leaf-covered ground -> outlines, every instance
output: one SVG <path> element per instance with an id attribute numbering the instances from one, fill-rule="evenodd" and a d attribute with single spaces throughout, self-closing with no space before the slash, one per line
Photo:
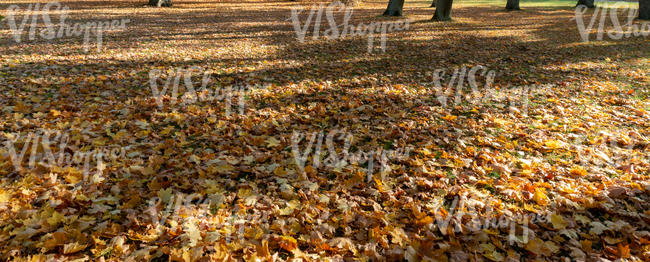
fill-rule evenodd
<path id="1" fill-rule="evenodd" d="M 639 37 L 582 43 L 571 6 L 524 7 L 520 12 L 503 12 L 500 6 L 474 6 L 469 2 L 455 3 L 452 23 L 431 23 L 430 2 L 407 2 L 404 17 L 412 21 L 408 30 L 388 34 L 385 52 L 367 53 L 367 38 L 311 39 L 311 34 L 300 44 L 290 21 L 292 1 L 176 1 L 172 8 L 144 8 L 145 1 L 63 1 L 70 8 L 69 23 L 128 18 L 127 28 L 104 33 L 104 50 L 83 52 L 81 37 L 13 41 L 5 20 L 0 24 L 0 129 L 3 143 L 11 140 L 16 151 L 28 148 L 20 168 L 15 168 L 8 147 L 0 148 L 0 257 L 4 260 L 33 259 L 138 260 L 303 260 L 520 261 L 563 261 L 650 260 L 650 98 L 650 38 Z M 390 167 L 367 178 L 367 166 L 354 164 L 333 168 L 308 158 L 302 173 L 292 150 L 292 135 L 343 130 L 354 137 L 350 152 L 369 152 L 381 149 L 413 148 L 405 159 L 390 161 Z M 165 72 L 195 66 L 212 71 L 210 90 L 232 85 L 264 86 L 245 93 L 245 110 L 227 113 L 225 101 L 200 101 L 187 105 L 157 104 L 148 80 L 151 69 Z M 125 149 L 125 154 L 93 169 L 90 179 L 82 174 L 82 167 L 29 166 L 29 134 L 38 134 L 44 128 L 69 134 L 68 153 L 108 147 Z M 438 69 L 470 68 L 481 65 L 497 73 L 491 90 L 506 96 L 443 106 L 437 98 L 431 73 Z M 381 17 L 386 1 L 364 2 L 355 9 L 350 24 L 395 20 Z M 546 86 L 523 103 L 520 95 L 508 95 L 508 89 L 529 85 Z M 476 221 L 504 220 L 507 226 L 492 225 L 471 231 L 467 225 Z M 522 214 L 547 218 L 525 225 L 532 231 L 523 239 Z M 196 198 L 174 209 L 175 200 L 192 194 Z M 28 5 L 14 0 L 0 4 L 3 11 L 11 4 Z M 338 153 L 345 147 L 342 139 L 334 139 Z M 464 199 L 464 206 L 453 205 L 456 199 Z M 438 222 L 450 217 L 448 228 Z M 515 225 L 515 240 L 511 240 L 511 225 Z M 193 83 L 200 83 L 201 75 L 197 73 Z M 59 150 L 54 141 L 50 150 Z"/>

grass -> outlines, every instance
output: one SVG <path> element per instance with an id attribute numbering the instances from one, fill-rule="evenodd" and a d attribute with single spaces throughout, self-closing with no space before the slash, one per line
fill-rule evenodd
<path id="1" fill-rule="evenodd" d="M 522 9 L 527 8 L 534 8 L 538 7 L 543 8 L 572 8 L 576 6 L 577 1 L 563 0 L 520 0 L 520 6 Z M 463 6 L 494 6 L 505 7 L 506 1 L 488 0 L 460 0 L 458 1 L 454 1 L 454 5 Z M 595 2 L 595 6 L 611 6 L 615 4 L 620 8 L 625 8 L 629 7 L 634 8 L 638 8 L 638 2 L 618 1 L 620 2 Z M 431 3 L 430 1 L 406 1 L 406 6 L 411 8 L 422 7 L 429 7 Z"/>

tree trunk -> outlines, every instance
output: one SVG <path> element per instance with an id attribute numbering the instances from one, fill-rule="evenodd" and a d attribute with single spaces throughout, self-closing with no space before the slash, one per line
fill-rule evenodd
<path id="1" fill-rule="evenodd" d="M 402 16 L 403 12 L 403 10 L 404 0 L 389 0 L 389 2 L 386 11 L 382 14 L 385 16 Z"/>
<path id="2" fill-rule="evenodd" d="M 451 12 L 453 1 L 454 0 L 438 0 L 436 8 L 432 20 L 439 21 L 450 21 L 451 19 Z"/>
<path id="3" fill-rule="evenodd" d="M 436 7 L 436 0 L 433 0 L 431 6 L 429 7 Z"/>
<path id="4" fill-rule="evenodd" d="M 168 7 L 172 6 L 172 0 L 149 0 L 149 1 L 148 5 L 158 7 Z"/>
<path id="5" fill-rule="evenodd" d="M 595 0 L 578 0 L 577 5 L 575 6 L 579 6 L 583 5 L 589 8 L 595 8 L 594 1 Z"/>
<path id="6" fill-rule="evenodd" d="M 639 0 L 639 16 L 638 18 L 642 20 L 650 20 L 650 0 Z"/>
<path id="7" fill-rule="evenodd" d="M 520 0 L 507 0 L 506 9 L 509 10 L 520 10 L 519 1 Z"/>

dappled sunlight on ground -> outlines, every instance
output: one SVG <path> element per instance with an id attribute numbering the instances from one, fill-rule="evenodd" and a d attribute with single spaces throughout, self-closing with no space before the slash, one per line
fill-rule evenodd
<path id="1" fill-rule="evenodd" d="M 535 7 L 522 1 L 522 12 L 506 12 L 499 6 L 462 3 L 454 7 L 451 23 L 430 23 L 434 9 L 427 2 L 407 2 L 402 19 L 381 17 L 387 1 L 365 1 L 354 12 L 349 24 L 410 20 L 409 28 L 387 33 L 384 52 L 376 35 L 372 52 L 368 52 L 368 36 L 312 39 L 312 26 L 300 43 L 290 19 L 292 5 L 304 5 L 303 22 L 312 3 L 275 1 L 176 1 L 170 9 L 145 7 L 146 1 L 61 1 L 70 8 L 67 20 L 70 24 L 129 18 L 125 29 L 105 31 L 100 52 L 93 34 L 86 53 L 82 36 L 29 40 L 27 28 L 20 43 L 15 42 L 5 18 L 0 24 L 0 142 L 0 256 L 8 260 L 32 257 L 122 261 L 129 259 L 142 260 L 302 259 L 316 261 L 327 259 L 469 261 L 543 260 L 548 261 L 632 258 L 642 262 L 650 259 L 650 99 L 650 38 L 638 37 L 582 42 L 571 6 L 558 5 Z M 93 152 L 105 148 L 124 149 L 123 156 L 90 161 L 89 169 L 79 163 L 46 165 L 47 154 Z M 364 163 L 349 157 L 332 165 L 328 157 L 343 158 L 348 136 L 350 154 L 408 151 L 404 156 Z M 170 96 L 175 80 L 180 94 L 189 93 L 188 82 L 199 92 L 196 102 Z M 53 135 L 45 142 L 44 128 L 70 137 L 65 143 Z M 2 16 L 12 3 L 24 9 L 30 1 L 1 2 Z M 470 88 L 467 71 L 478 68 L 475 89 Z M 503 220 L 472 231 L 472 221 L 496 221 Z M 466 69 L 461 89 L 452 74 Z M 200 94 L 214 94 L 214 100 L 204 100 Z M 541 219 L 521 220 L 523 214 Z M 39 18 L 37 32 L 46 26 Z M 344 12 L 335 13 L 340 24 Z M 329 27 L 323 18 L 322 31 Z M 210 79 L 200 91 L 203 79 Z M 167 92 L 158 98 L 154 92 Z"/>

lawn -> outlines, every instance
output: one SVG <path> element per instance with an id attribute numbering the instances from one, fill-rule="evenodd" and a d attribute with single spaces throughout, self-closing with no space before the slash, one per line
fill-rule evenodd
<path id="1" fill-rule="evenodd" d="M 101 46 L 93 33 L 84 45 L 83 35 L 45 39 L 39 35 L 29 38 L 30 20 L 22 34 L 13 35 L 7 16 L 12 4 L 20 7 L 15 19 L 19 24 L 30 1 L 9 1 L 0 3 L 0 7 L 0 104 L 0 260 L 23 261 L 69 260 L 148 261 L 274 260 L 337 261 L 563 261 L 650 260 L 650 38 L 642 35 L 598 40 L 597 22 L 585 43 L 578 29 L 573 1 L 522 1 L 522 11 L 505 12 L 505 1 L 461 1 L 454 4 L 451 22 L 430 22 L 434 10 L 428 1 L 406 1 L 403 18 L 381 17 L 388 1 L 363 1 L 355 8 L 348 24 L 408 21 L 409 27 L 387 32 L 384 51 L 377 34 L 368 53 L 368 36 L 349 36 L 337 39 L 314 38 L 311 26 L 301 42 L 291 21 L 292 6 L 303 5 L 300 21 L 304 23 L 313 2 L 267 1 L 177 1 L 169 8 L 146 7 L 146 1 L 60 1 L 68 10 L 66 24 L 124 20 L 124 27 L 113 27 L 103 33 Z M 175 80 L 180 94 L 198 94 L 198 98 L 171 96 Z M 48 11 L 56 25 L 61 10 Z M 48 28 L 39 16 L 36 32 Z M 329 28 L 324 14 L 321 33 Z M 345 12 L 335 12 L 339 25 Z M 593 10 L 588 10 L 584 19 L 588 24 Z M 473 80 L 467 75 L 472 69 L 478 72 Z M 623 10 L 617 11 L 622 21 L 627 21 Z M 615 27 L 607 20 L 605 32 Z"/>

